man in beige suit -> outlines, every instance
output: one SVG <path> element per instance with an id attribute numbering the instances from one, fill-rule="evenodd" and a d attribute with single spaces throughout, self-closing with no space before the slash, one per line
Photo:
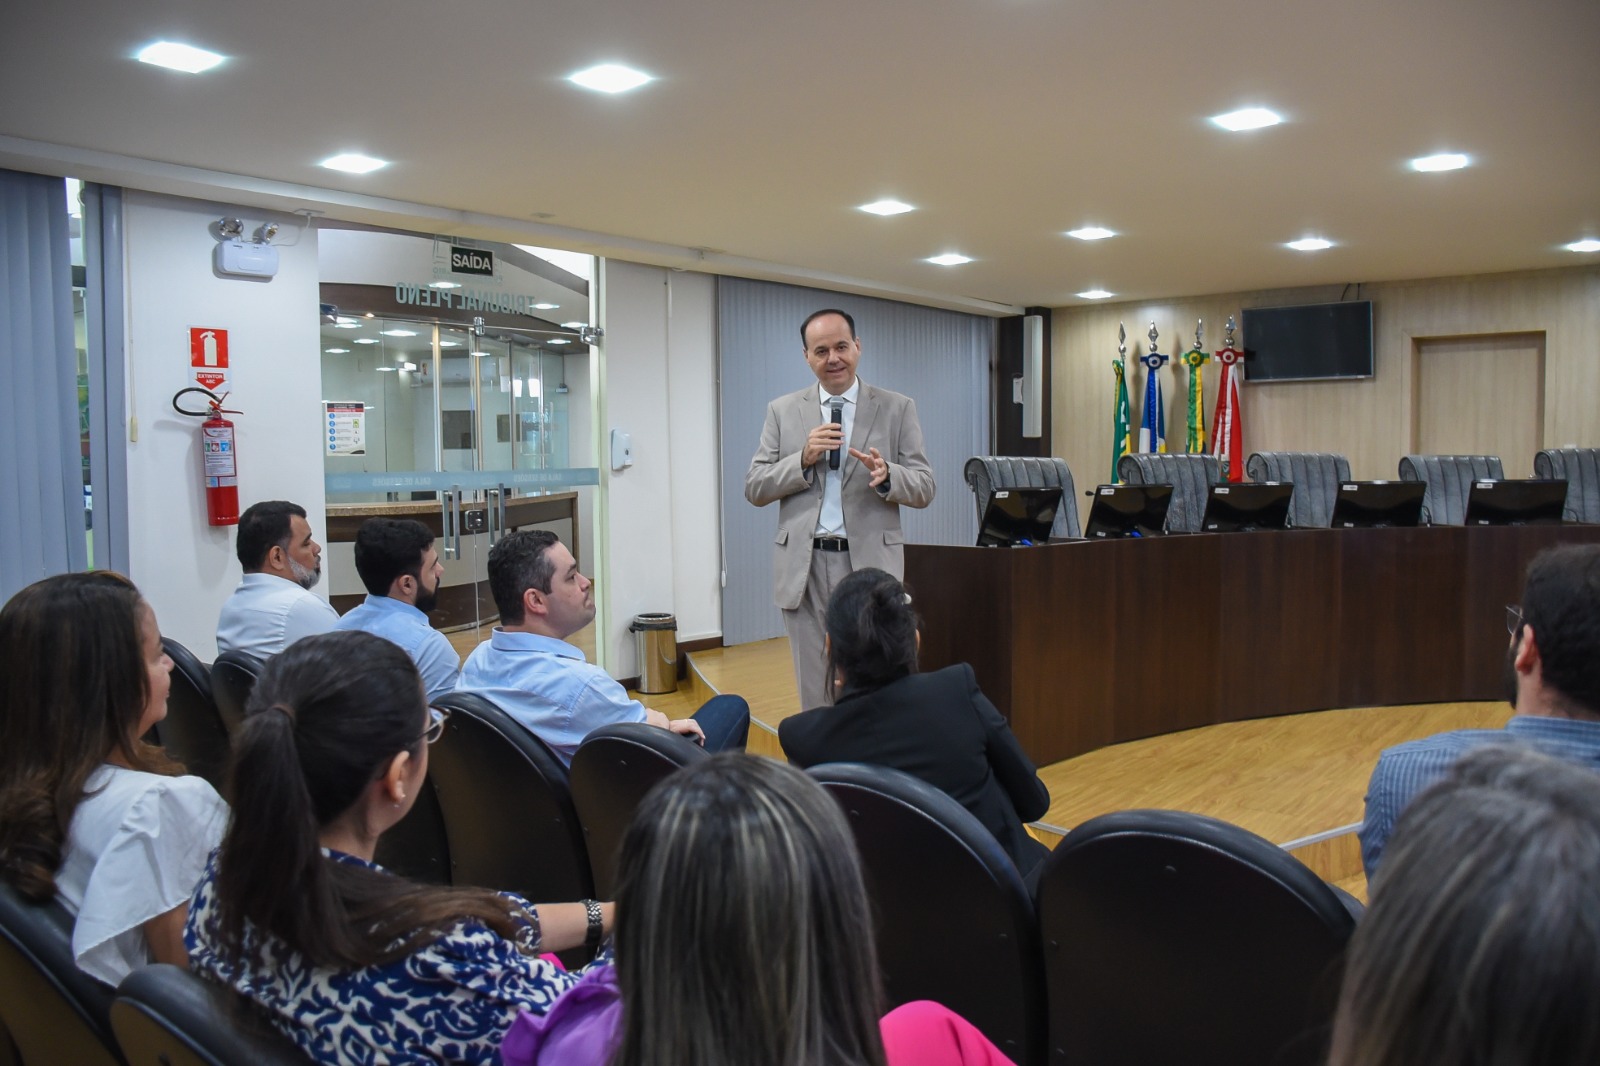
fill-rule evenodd
<path id="1" fill-rule="evenodd" d="M 855 568 L 875 567 L 903 577 L 903 546 L 899 506 L 925 507 L 934 499 L 935 487 L 913 401 L 902 395 L 861 383 L 855 372 L 862 347 L 850 314 L 829 308 L 810 315 L 801 326 L 805 358 L 819 383 L 769 403 L 760 442 L 745 479 L 745 496 L 757 506 L 780 502 L 774 565 L 774 599 L 782 613 L 793 655 L 802 710 L 833 702 L 825 681 L 824 619 L 833 587 Z M 833 464 L 829 459 L 848 442 L 848 454 Z"/>

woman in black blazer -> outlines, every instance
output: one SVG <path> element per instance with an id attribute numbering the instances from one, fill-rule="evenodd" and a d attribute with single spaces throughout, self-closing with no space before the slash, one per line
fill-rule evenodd
<path id="1" fill-rule="evenodd" d="M 1000 713 L 980 690 L 971 667 L 963 663 L 925 674 L 917 672 L 918 622 L 903 584 L 883 570 L 868 568 L 853 572 L 838 585 L 829 603 L 826 620 L 829 682 L 835 694 L 834 705 L 809 710 L 781 722 L 779 740 L 789 760 L 802 768 L 829 762 L 865 762 L 903 770 L 942 790 L 968 809 L 997 839 L 1025 878 L 1049 850 L 1026 833 L 1022 822 L 1041 818 L 1049 807 L 1050 795 Z"/>

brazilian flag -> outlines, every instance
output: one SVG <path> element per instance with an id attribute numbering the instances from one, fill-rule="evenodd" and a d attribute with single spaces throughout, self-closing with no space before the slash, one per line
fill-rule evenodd
<path id="1" fill-rule="evenodd" d="M 1124 361 L 1119 358 L 1112 360 L 1115 380 L 1113 402 L 1113 456 L 1110 482 L 1114 484 L 1119 482 L 1118 467 L 1121 457 L 1132 450 L 1129 392 L 1126 385 Z"/>

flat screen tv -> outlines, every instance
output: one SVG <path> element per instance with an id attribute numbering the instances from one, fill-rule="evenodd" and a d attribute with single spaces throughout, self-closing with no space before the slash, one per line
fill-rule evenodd
<path id="1" fill-rule="evenodd" d="M 1289 507 L 1293 492 L 1293 484 L 1285 482 L 1245 483 L 1211 485 L 1200 528 L 1204 532 L 1221 532 L 1279 530 L 1287 528 Z"/>
<path id="2" fill-rule="evenodd" d="M 996 490 L 992 494 L 985 510 L 977 540 L 978 547 L 1020 547 L 1047 543 L 1064 491 L 1058 487 L 1026 487 Z"/>
<path id="3" fill-rule="evenodd" d="M 1331 521 L 1332 528 L 1414 527 L 1419 525 L 1427 485 L 1423 482 L 1378 480 L 1374 481 L 1341 483 L 1338 489 Z"/>
<path id="4" fill-rule="evenodd" d="M 1329 304 L 1243 309 L 1242 316 L 1245 379 L 1250 382 L 1323 380 L 1373 377 L 1374 371 L 1372 301 L 1352 301 Z"/>
<path id="5" fill-rule="evenodd" d="M 1101 485 L 1095 490 L 1088 520 L 1084 528 L 1084 536 L 1089 539 L 1105 539 L 1163 535 L 1174 486 L 1163 484 L 1144 484 L 1140 485 Z"/>
<path id="6" fill-rule="evenodd" d="M 1470 526 L 1544 524 L 1562 523 L 1568 486 L 1566 479 L 1509 479 L 1476 481 L 1471 486 L 1466 509 L 1464 524 Z"/>

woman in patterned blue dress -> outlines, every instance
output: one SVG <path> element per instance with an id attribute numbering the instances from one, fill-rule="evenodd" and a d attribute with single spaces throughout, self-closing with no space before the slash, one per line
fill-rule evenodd
<path id="1" fill-rule="evenodd" d="M 256 1002 L 275 1026 L 320 1064 L 491 1063 L 504 1032 L 522 1009 L 541 1015 L 577 978 L 537 956 L 583 944 L 596 917 L 588 903 L 537 906 L 509 893 L 418 885 L 372 864 L 378 837 L 407 813 L 426 774 L 428 745 L 441 734 L 445 716 L 428 708 L 413 661 L 398 646 L 361 631 L 306 637 L 269 661 L 255 688 L 245 724 L 235 742 L 233 821 L 195 893 L 185 934 L 193 969 Z"/>

